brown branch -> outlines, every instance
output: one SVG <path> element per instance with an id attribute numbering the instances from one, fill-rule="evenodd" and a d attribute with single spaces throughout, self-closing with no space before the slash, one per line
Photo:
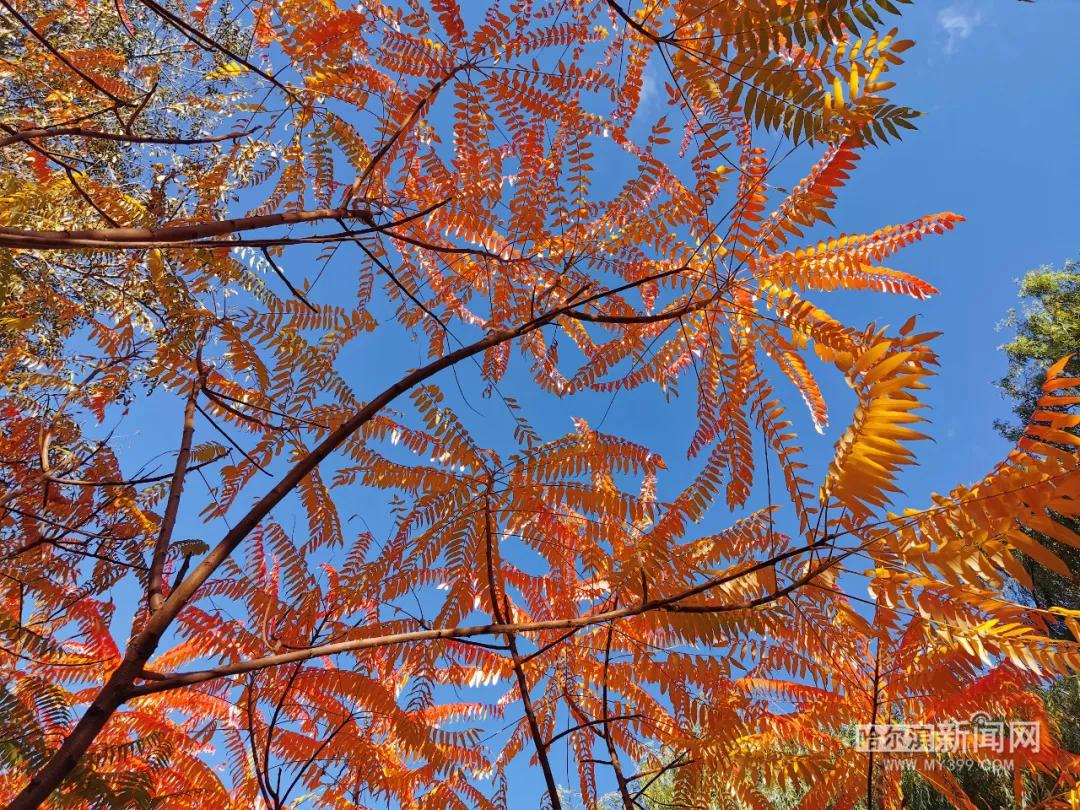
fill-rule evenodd
<path id="1" fill-rule="evenodd" d="M 132 250 L 160 247 L 196 249 L 281 246 L 349 241 L 357 241 L 360 236 L 375 233 L 386 233 L 397 239 L 437 252 L 467 254 L 502 260 L 499 256 L 484 250 L 430 244 L 395 233 L 390 229 L 425 216 L 447 204 L 450 200 L 446 199 L 390 222 L 375 225 L 372 213 L 368 210 L 336 208 L 253 216 L 179 226 L 169 226 L 151 229 L 122 228 L 70 231 L 37 231 L 0 227 L 0 246 L 24 250 L 89 249 Z M 284 237 L 260 239 L 215 239 L 207 237 L 228 235 L 246 231 L 332 219 L 340 221 L 344 217 L 353 217 L 365 222 L 368 227 L 329 234 L 298 238 Z"/>
<path id="2" fill-rule="evenodd" d="M 632 17 L 614 0 L 606 0 L 608 7 L 612 9 L 628 26 L 648 40 L 658 44 L 671 42 L 670 37 L 656 34 L 648 29 Z"/>
<path id="3" fill-rule="evenodd" d="M 650 787 L 666 773 L 675 768 L 690 764 L 694 761 L 686 758 L 686 752 L 682 752 L 671 761 L 656 770 L 645 784 L 641 788 L 637 790 L 634 796 L 635 801 L 643 797 Z M 631 780 L 632 781 L 642 778 L 650 774 L 647 772 L 636 774 Z"/>
<path id="4" fill-rule="evenodd" d="M 201 390 L 206 395 L 208 399 L 227 413 L 232 415 L 242 422 L 257 425 L 265 430 L 272 431 L 283 431 L 289 429 L 283 426 L 274 425 L 244 412 L 229 402 L 208 386 L 203 386 Z M 240 401 L 241 405 L 247 404 Z"/>
<path id="5" fill-rule="evenodd" d="M 270 758 L 272 750 L 274 733 L 287 699 L 302 669 L 299 662 L 293 669 L 280 693 L 266 731 L 266 737 L 263 749 L 263 763 L 265 770 L 265 778 L 268 791 L 273 797 L 275 808 L 281 808 L 283 800 L 276 790 L 270 790 Z M 252 746 L 254 749 L 254 729 L 252 729 Z"/>
<path id="6" fill-rule="evenodd" d="M 870 736 L 868 748 L 866 802 L 866 810 L 873 810 L 874 784 L 874 771 L 875 767 L 873 738 L 875 734 L 875 727 L 879 709 L 881 672 L 880 668 L 881 660 L 881 642 L 880 638 L 876 640 L 875 653 L 875 664 L 873 678 L 873 688 L 871 705 Z"/>
<path id="7" fill-rule="evenodd" d="M 628 784 L 622 769 L 617 750 L 610 729 L 609 696 L 609 682 L 610 658 L 614 627 L 614 622 L 608 624 L 606 637 L 603 668 L 601 735 L 604 739 L 618 788 L 625 810 L 634 810 L 634 800 L 630 794 Z"/>
<path id="8" fill-rule="evenodd" d="M 196 404 L 196 409 L 207 421 L 214 430 L 220 435 L 252 465 L 264 474 L 269 476 L 273 475 L 262 465 L 235 440 L 231 437 L 227 431 L 218 424 L 211 414 L 204 409 L 200 405 Z"/>
<path id="9" fill-rule="evenodd" d="M 258 128 L 218 135 L 195 138 L 173 138 L 161 136 L 141 136 L 107 132 L 79 126 L 39 128 L 19 130 L 4 124 L 3 128 L 12 133 L 8 136 L 0 139 L 0 148 L 34 139 L 72 136 L 126 143 L 139 143 L 169 145 L 191 145 L 208 144 L 237 139 L 253 134 Z"/>
<path id="10" fill-rule="evenodd" d="M 132 134 L 132 130 L 136 121 L 146 108 L 158 90 L 159 82 L 155 80 L 149 90 L 144 93 L 125 122 L 117 112 L 116 117 L 124 128 L 125 133 Z"/>
<path id="11" fill-rule="evenodd" d="M 579 632 L 580 628 L 574 628 L 562 634 L 549 643 L 539 647 L 534 651 L 523 657 L 522 662 L 526 663 L 531 660 L 542 655 L 560 644 Z"/>
<path id="12" fill-rule="evenodd" d="M 267 762 L 265 766 L 260 764 L 256 742 L 254 705 L 253 697 L 255 692 L 254 679 L 251 679 L 247 685 L 245 705 L 245 710 L 247 717 L 247 727 L 249 746 L 252 759 L 252 767 L 261 796 L 268 807 L 276 806 L 277 802 L 269 782 L 269 766 Z"/>
<path id="13" fill-rule="evenodd" d="M 196 240 L 279 226 L 286 226 L 342 218 L 356 218 L 372 226 L 373 220 L 371 212 L 365 209 L 342 208 L 338 207 L 252 216 L 183 225 L 176 225 L 153 228 L 118 228 L 65 231 L 32 231 L 6 227 L 0 228 L 0 247 L 28 249 L 51 249 L 84 247 L 127 248 L 140 249 L 150 247 L 191 243 Z"/>
<path id="14" fill-rule="evenodd" d="M 89 206 L 94 209 L 97 213 L 106 223 L 112 227 L 118 227 L 119 223 L 106 211 L 101 207 L 81 185 L 77 180 L 73 169 L 67 166 L 63 166 L 66 177 L 71 185 Z"/>
<path id="15" fill-rule="evenodd" d="M 11 803 L 8 810 L 36 810 L 74 769 L 120 705 L 133 696 L 187 686 L 222 677 L 341 652 L 427 640 L 584 627 L 643 612 L 708 590 L 727 579 L 720 577 L 667 600 L 653 600 L 622 613 L 513 625 L 437 629 L 343 642 L 281 654 L 199 672 L 175 675 L 145 686 L 134 685 L 173 620 L 248 535 L 310 472 L 390 403 L 420 383 L 466 359 L 544 327 L 575 308 L 676 273 L 677 268 L 581 298 L 584 287 L 570 293 L 562 305 L 512 329 L 492 333 L 475 342 L 447 354 L 407 374 L 353 414 L 301 459 L 237 522 L 184 580 L 176 584 L 165 602 L 131 638 L 121 665 L 112 673 L 86 712 L 58 749 Z M 349 215 L 332 209 L 312 217 L 313 211 L 243 219 L 250 228 L 284 223 L 291 217 L 325 218 Z M 766 565 L 817 547 L 816 543 L 777 556 Z M 730 576 L 742 576 L 757 568 L 753 566 Z M 222 223 L 210 223 L 210 227 L 222 228 Z"/>
<path id="16" fill-rule="evenodd" d="M 409 290 L 400 280 L 387 263 L 382 261 L 375 253 L 362 242 L 357 242 L 359 247 L 409 300 L 442 328 L 449 335 L 451 330 L 444 321 L 420 300 L 418 296 Z"/>
<path id="17" fill-rule="evenodd" d="M 286 800 L 292 791 L 296 786 L 304 773 L 317 759 L 339 733 L 345 729 L 354 719 L 354 714 L 349 714 L 321 743 L 304 762 L 298 767 L 297 772 L 283 793 Z"/>
<path id="18" fill-rule="evenodd" d="M 128 686 L 138 674 L 141 666 L 126 658 L 110 676 L 73 730 L 65 739 L 59 750 L 55 752 L 44 766 L 33 775 L 20 793 L 9 804 L 6 810 L 36 810 L 76 767 L 84 754 L 103 729 L 107 722 L 125 700 Z"/>
<path id="19" fill-rule="evenodd" d="M 559 740 L 573 733 L 598 725 L 621 720 L 640 719 L 643 715 L 636 714 L 613 715 L 606 718 L 599 718 L 582 722 L 555 735 L 546 742 L 546 747 L 549 747 Z"/>
<path id="20" fill-rule="evenodd" d="M 115 228 L 119 227 L 119 223 L 108 214 L 89 194 L 78 181 L 76 177 L 77 169 L 73 166 L 55 154 L 30 140 L 25 140 L 31 149 L 57 165 L 63 170 L 68 181 L 82 199 L 99 214 L 99 215 L 110 227 Z M 17 136 L 16 130 L 5 124 L 0 124 L 0 128 Z"/>
<path id="21" fill-rule="evenodd" d="M 189 568 L 192 556 L 190 551 L 183 554 L 181 563 L 177 571 L 176 571 L 170 591 L 176 587 L 179 582 L 183 581 Z"/>
<path id="22" fill-rule="evenodd" d="M 59 477 L 52 474 L 48 479 L 54 483 L 77 486 L 90 487 L 108 487 L 131 486 L 159 482 L 172 478 L 175 473 L 164 473 L 148 476 L 144 476 L 128 479 L 104 479 L 97 481 Z M 193 472 L 213 464 L 225 457 L 228 453 L 221 453 L 206 461 L 198 464 L 188 466 L 187 473 Z M 0 508 L 4 508 L 2 502 L 0 502 Z"/>
<path id="23" fill-rule="evenodd" d="M 456 76 L 465 64 L 455 66 L 447 75 L 436 81 L 414 108 L 410 112 L 406 119 L 386 142 L 381 145 L 369 161 L 361 175 L 346 189 L 341 202 L 341 206 L 347 206 L 374 169 L 381 161 L 401 136 L 412 127 L 434 101 L 441 89 Z"/>
<path id="24" fill-rule="evenodd" d="M 613 315 L 602 313 L 594 313 L 575 311 L 566 315 L 576 320 L 606 324 L 648 324 L 673 320 L 706 308 L 721 298 L 722 294 L 730 285 L 725 285 L 713 294 L 704 299 L 689 302 L 676 308 L 652 314 Z"/>
<path id="25" fill-rule="evenodd" d="M 311 312 L 318 312 L 317 308 L 313 305 L 310 302 L 300 290 L 294 286 L 285 274 L 273 259 L 270 254 L 267 248 L 263 247 L 261 251 L 264 257 L 280 280 L 284 283 L 290 292 Z"/>
<path id="26" fill-rule="evenodd" d="M 526 335 L 551 322 L 567 308 L 561 307 L 514 329 L 493 333 L 473 343 L 451 352 L 404 376 L 348 418 L 288 471 L 271 490 L 252 507 L 222 539 L 163 606 L 160 622 L 157 617 L 147 626 L 147 633 L 160 634 L 194 593 L 267 514 L 344 442 L 385 407 L 416 385 L 463 360 L 506 342 Z"/>

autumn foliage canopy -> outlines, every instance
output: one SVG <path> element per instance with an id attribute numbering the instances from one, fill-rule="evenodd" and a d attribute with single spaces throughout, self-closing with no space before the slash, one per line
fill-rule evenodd
<path id="1" fill-rule="evenodd" d="M 946 211 L 852 235 L 830 219 L 863 150 L 887 147 L 914 122 L 888 77 L 908 48 L 898 7 L 888 0 L 337 0 L 162 0 L 0 0 L 0 198 L 0 797 L 11 808 L 592 807 L 609 792 L 621 808 L 645 807 L 662 783 L 679 807 L 771 807 L 769 796 L 793 791 L 804 808 L 901 808 L 904 769 L 852 744 L 855 726 L 987 716 L 1042 724 L 1042 746 L 1008 751 L 1019 801 L 1038 779 L 1041 807 L 1077 807 L 1076 762 L 1057 743 L 1033 687 L 1080 668 L 1080 616 L 1015 604 L 1005 586 L 1028 578 L 1018 554 L 1069 573 L 1029 532 L 1080 545 L 1057 517 L 1079 515 L 1077 381 L 1052 368 L 1039 407 L 1015 449 L 981 480 L 941 495 L 901 492 L 900 478 L 924 436 L 921 394 L 934 379 L 933 324 L 871 322 L 881 294 L 924 299 L 936 289 L 894 264 L 907 244 L 951 230 L 962 218 Z M 973 807 L 952 772 L 918 753 L 897 756 L 957 807 Z M 860 295 L 866 320 L 847 324 L 827 313 L 836 290 Z M 633 437 L 604 430 L 609 407 L 632 411 Z M 822 470 L 801 459 L 810 441 L 834 447 Z"/>

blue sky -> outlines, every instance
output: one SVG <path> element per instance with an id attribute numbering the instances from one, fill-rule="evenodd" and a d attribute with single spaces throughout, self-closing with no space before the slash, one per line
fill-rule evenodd
<path id="1" fill-rule="evenodd" d="M 1080 148 L 1080 71 L 1076 61 L 1075 38 L 1080 29 L 1080 0 L 1042 0 L 1037 4 L 1003 0 L 961 0 L 903 5 L 902 35 L 918 42 L 896 74 L 895 100 L 924 112 L 917 131 L 906 133 L 903 141 L 864 151 L 832 217 L 840 233 L 861 233 L 941 211 L 953 211 L 967 218 L 955 230 L 910 246 L 888 261 L 889 266 L 923 277 L 941 291 L 928 301 L 875 293 L 827 293 L 813 299 L 844 322 L 901 325 L 911 314 L 920 314 L 919 329 L 944 332 L 934 345 L 941 358 L 940 372 L 926 396 L 929 433 L 935 441 L 918 445 L 919 464 L 903 478 L 913 508 L 925 504 L 928 494 L 979 478 L 1008 451 L 1008 444 L 993 430 L 994 419 L 1009 417 L 1009 407 L 993 385 L 1005 372 L 1005 357 L 997 348 L 1012 336 L 997 326 L 1017 302 L 1015 281 L 1029 269 L 1080 255 Z M 692 380 L 683 381 L 684 403 L 664 405 L 661 397 L 643 391 L 609 400 L 578 398 L 554 406 L 554 410 L 586 417 L 595 428 L 604 414 L 603 430 L 668 445 L 665 456 L 681 444 L 682 416 L 692 414 Z M 833 423 L 822 438 L 815 436 L 803 409 L 790 409 L 813 467 L 825 465 L 850 413 L 851 396 L 835 372 L 818 365 L 829 400 Z M 663 71 L 654 57 L 646 73 L 644 111 L 647 122 L 661 112 Z M 779 182 L 797 180 L 821 152 L 816 149 L 797 152 L 782 168 Z M 570 426 L 548 413 L 550 427 L 560 432 Z M 479 19 L 486 3 L 464 4 Z M 440 381 L 450 395 L 453 382 Z M 814 236 L 836 232 L 820 228 Z M 791 394 L 781 381 L 776 388 Z"/>
<path id="2" fill-rule="evenodd" d="M 920 465 L 904 478 L 914 507 L 925 502 L 926 494 L 981 477 L 1009 448 L 993 429 L 993 419 L 1008 417 L 1008 407 L 992 383 L 1005 372 L 1005 357 L 997 348 L 1011 336 L 997 326 L 1017 300 L 1015 280 L 1031 267 L 1080 256 L 1080 149 L 1075 148 L 1080 125 L 1080 71 L 1076 63 L 1075 38 L 1080 29 L 1080 0 L 1043 0 L 1034 4 L 1003 0 L 959 0 L 903 5 L 902 35 L 918 42 L 892 77 L 898 82 L 894 99 L 926 113 L 903 141 L 865 150 L 832 215 L 837 229 L 819 229 L 813 234 L 860 233 L 941 211 L 954 211 L 967 219 L 954 230 L 903 249 L 887 264 L 926 279 L 942 292 L 928 301 L 868 292 L 820 294 L 813 299 L 844 322 L 900 325 L 912 314 L 920 315 L 919 329 L 943 331 L 935 346 L 943 363 L 926 397 L 934 442 L 918 445 Z M 641 390 L 614 398 L 585 395 L 531 409 L 547 439 L 571 429 L 567 415 L 582 416 L 607 431 L 654 442 L 679 456 L 693 428 L 680 419 L 693 413 L 692 380 L 686 379 L 679 403 L 666 403 L 655 391 Z M 425 359 L 424 342 L 402 344 L 400 333 L 359 346 L 341 362 L 352 379 L 364 367 L 357 395 L 367 397 Z M 814 464 L 825 464 L 850 412 L 851 396 L 836 372 L 817 364 L 830 403 L 831 424 L 822 437 L 816 436 L 793 390 L 775 375 L 778 391 L 789 396 L 801 441 Z M 312 297 L 328 303 L 353 294 L 354 283 L 349 256 L 343 254 L 320 279 Z M 169 426 L 180 420 L 155 412 L 152 430 L 135 415 L 124 433 L 134 449 L 145 451 L 144 440 L 173 442 Z M 499 441 L 489 420 L 506 420 L 506 411 L 494 401 L 470 393 L 469 402 L 483 413 L 484 439 Z M 777 182 L 796 181 L 822 152 L 818 148 L 798 152 L 785 164 Z M 278 262 L 298 278 L 315 276 L 304 249 L 294 249 Z M 646 118 L 660 112 L 659 71 L 653 63 L 646 74 Z M 512 364 L 504 389 L 527 404 L 536 386 L 515 387 L 515 372 L 526 372 L 523 363 Z M 481 17 L 487 2 L 463 3 L 469 26 Z M 453 378 L 446 373 L 436 380 L 452 401 L 457 396 Z M 477 418 L 466 406 L 461 413 L 466 422 Z"/>

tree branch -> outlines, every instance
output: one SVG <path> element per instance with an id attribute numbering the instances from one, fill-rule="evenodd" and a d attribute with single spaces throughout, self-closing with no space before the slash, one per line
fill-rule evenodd
<path id="1" fill-rule="evenodd" d="M 639 719 L 642 715 L 635 713 L 633 714 L 615 715 L 584 721 L 553 736 L 546 742 L 546 746 L 549 747 L 559 740 L 575 732 L 601 724 L 622 720 Z"/>
<path id="2" fill-rule="evenodd" d="M 65 126 L 46 128 L 37 128 L 20 130 L 4 125 L 11 134 L 4 138 L 0 138 L 0 148 L 35 139 L 72 136 L 126 143 L 138 143 L 168 145 L 200 145 L 238 139 L 253 134 L 258 128 L 218 135 L 195 138 L 173 138 L 161 136 L 141 136 L 107 132 L 79 126 Z"/>
<path id="3" fill-rule="evenodd" d="M 286 94 L 292 102 L 297 100 L 296 94 L 276 78 L 257 67 L 248 60 L 213 39 L 186 22 L 153 0 L 140 0 L 141 4 L 145 6 L 162 19 L 189 39 L 199 45 L 205 50 L 215 50 L 227 56 L 269 82 Z"/>
<path id="4" fill-rule="evenodd" d="M 407 374 L 353 414 L 289 470 L 224 536 L 185 579 L 177 584 L 141 630 L 133 635 L 120 666 L 113 672 L 73 731 L 9 806 L 9 810 L 32 810 L 40 805 L 74 769 L 120 704 L 133 697 L 183 687 L 227 676 L 336 653 L 419 641 L 585 627 L 666 606 L 762 567 L 816 548 L 818 543 L 794 549 L 767 562 L 704 583 L 677 596 L 642 603 L 634 608 L 569 619 L 527 623 L 427 630 L 343 642 L 275 655 L 197 672 L 164 676 L 150 685 L 134 685 L 173 620 L 248 535 L 310 472 L 390 403 L 420 383 L 463 360 L 544 327 L 574 309 L 682 271 L 676 268 L 583 297 L 585 286 L 571 292 L 562 304 L 512 329 L 491 333 L 477 341 L 447 354 Z M 240 227 L 264 227 L 298 221 L 348 216 L 350 212 L 327 210 L 254 217 L 190 228 L 217 228 L 224 232 Z M 747 605 L 728 606 L 719 610 L 745 609 Z M 835 565 L 842 557 L 828 563 Z"/>
<path id="5" fill-rule="evenodd" d="M 166 507 L 156 541 L 151 563 L 147 593 L 147 603 L 150 611 L 155 611 L 160 608 L 164 600 L 162 595 L 164 587 L 164 567 L 177 517 L 193 440 L 195 416 L 200 385 L 194 382 L 185 405 L 181 441 L 171 482 Z"/>
<path id="6" fill-rule="evenodd" d="M 604 652 L 602 698 L 602 716 L 601 721 L 602 733 L 616 779 L 617 786 L 624 806 L 624 810 L 634 810 L 634 800 L 630 794 L 628 785 L 622 769 L 616 746 L 611 735 L 610 724 L 609 699 L 609 679 L 611 647 L 613 638 L 614 622 L 608 624 Z"/>

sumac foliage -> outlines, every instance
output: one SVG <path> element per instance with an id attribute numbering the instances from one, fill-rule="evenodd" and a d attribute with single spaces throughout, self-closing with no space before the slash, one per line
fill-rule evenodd
<path id="1" fill-rule="evenodd" d="M 894 102 L 889 74 L 909 46 L 890 0 L 362 0 L 201 0 L 0 0 L 3 90 L 0 144 L 0 560 L 0 794 L 9 807 L 563 807 L 567 790 L 589 808 L 611 793 L 620 807 L 642 807 L 661 784 L 678 807 L 766 807 L 777 791 L 795 792 L 805 808 L 902 807 L 902 769 L 852 745 L 853 726 L 987 716 L 1046 724 L 1032 687 L 1080 666 L 1080 647 L 1047 631 L 1073 613 L 1011 604 L 1004 583 L 1027 577 L 1018 552 L 1058 571 L 1064 565 L 1026 530 L 1080 545 L 1058 517 L 1078 515 L 1076 382 L 1058 364 L 1016 449 L 983 479 L 912 507 L 898 496 L 922 423 L 920 396 L 934 374 L 933 332 L 837 320 L 826 311 L 835 290 L 924 298 L 936 292 L 924 279 L 892 267 L 894 253 L 961 220 L 947 211 L 862 234 L 840 234 L 831 217 L 862 151 L 910 129 L 916 113 Z M 1046 807 L 1075 806 L 1074 764 L 1047 726 L 1040 751 L 1008 750 L 1020 802 L 1028 774 L 1055 776 Z M 958 782 L 928 754 L 906 762 L 957 806 L 971 806 Z M 831 463 L 808 465 L 794 424 L 830 432 Z M 824 378 L 850 386 L 854 410 L 831 428 Z M 622 437 L 602 417 L 611 404 L 639 415 Z"/>

